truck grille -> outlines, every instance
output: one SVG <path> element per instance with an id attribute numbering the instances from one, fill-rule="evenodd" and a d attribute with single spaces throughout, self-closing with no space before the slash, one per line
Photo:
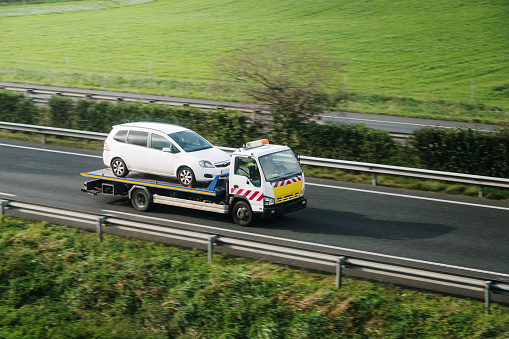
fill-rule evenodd
<path id="1" fill-rule="evenodd" d="M 289 195 L 282 197 L 277 198 L 277 203 L 279 203 L 283 201 L 287 201 L 293 199 L 293 198 L 297 198 L 299 196 L 299 192 L 297 192 L 297 193 Z"/>

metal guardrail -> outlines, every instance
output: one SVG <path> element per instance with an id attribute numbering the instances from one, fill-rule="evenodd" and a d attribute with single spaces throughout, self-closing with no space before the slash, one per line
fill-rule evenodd
<path id="1" fill-rule="evenodd" d="M 358 171 L 372 173 L 372 185 L 376 187 L 378 174 L 402 176 L 426 179 L 440 180 L 468 184 L 479 185 L 479 197 L 483 198 L 485 186 L 509 188 L 509 179 L 449 172 L 420 169 L 368 163 L 304 156 L 300 156 L 301 164 L 315 166 Z M 93 132 L 49 127 L 5 122 L 0 122 L 0 129 L 4 129 L 37 133 L 42 135 L 42 143 L 46 143 L 46 135 L 54 135 L 97 140 L 105 140 L 108 134 L 104 133 Z M 219 147 L 223 150 L 231 154 L 236 148 L 223 147 Z"/>
<path id="2" fill-rule="evenodd" d="M 354 268 L 379 275 L 416 281 L 480 292 L 484 292 L 486 313 L 490 313 L 491 297 L 492 293 L 497 293 L 509 296 L 509 285 L 495 281 L 488 281 L 463 275 L 458 275 L 441 273 L 438 269 L 434 270 L 425 270 L 407 266 L 382 263 L 382 259 L 378 261 L 373 261 L 312 251 L 229 237 L 150 224 L 137 222 L 119 218 L 95 215 L 63 209 L 9 200 L 0 200 L 0 215 L 5 215 L 8 209 L 17 209 L 27 212 L 52 217 L 61 217 L 69 220 L 80 220 L 96 224 L 97 240 L 102 241 L 104 231 L 108 231 L 108 227 L 142 233 L 147 233 L 161 237 L 170 237 L 207 245 L 208 263 L 212 263 L 215 246 L 231 250 L 240 249 L 296 261 L 330 266 L 335 267 L 336 275 L 336 287 L 341 288 L 343 272 L 343 267 Z M 289 239 L 275 238 L 274 240 L 286 241 Z"/>
<path id="3" fill-rule="evenodd" d="M 24 93 L 26 98 L 39 105 L 47 105 L 51 97 L 55 95 L 70 98 L 74 100 L 81 99 L 87 99 L 99 101 L 106 101 L 114 103 L 125 102 L 140 102 L 144 104 L 152 103 L 180 107 L 191 107 L 203 110 L 217 109 L 236 110 L 250 116 L 252 121 L 269 121 L 271 118 L 270 110 L 266 105 L 208 100 L 148 95 L 130 93 L 112 92 L 104 91 L 54 87 L 52 90 L 45 86 L 9 83 L 0 84 L 0 89 L 2 89 Z M 409 137 L 410 134 L 402 133 L 388 132 L 393 139 L 402 141 Z"/>
<path id="4" fill-rule="evenodd" d="M 145 104 L 151 103 L 182 107 L 192 107 L 204 110 L 215 109 L 222 109 L 237 110 L 246 113 L 265 116 L 271 114 L 266 106 L 262 105 L 220 101 L 193 99 L 189 99 L 150 95 L 145 95 L 126 93 L 66 88 L 60 88 L 48 89 L 44 86 L 17 84 L 0 86 L 1 89 L 20 92 L 24 93 L 25 97 L 37 104 L 47 104 L 53 95 L 56 95 L 73 99 L 88 99 L 100 101 L 107 101 L 115 103 L 122 102 L 141 102 Z"/>

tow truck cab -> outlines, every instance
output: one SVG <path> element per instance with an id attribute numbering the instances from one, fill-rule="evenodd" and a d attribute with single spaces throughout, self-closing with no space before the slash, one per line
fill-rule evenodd
<path id="1" fill-rule="evenodd" d="M 260 214 L 265 218 L 277 216 L 301 209 L 306 207 L 305 188 L 305 178 L 301 167 L 293 151 L 287 146 L 269 144 L 267 138 L 249 143 L 245 147 L 238 150 L 232 154 L 229 181 L 229 187 L 231 199 L 231 206 L 236 206 L 237 201 L 244 201 L 250 205 L 253 213 Z M 236 220 L 236 208 L 234 207 L 233 215 Z"/>

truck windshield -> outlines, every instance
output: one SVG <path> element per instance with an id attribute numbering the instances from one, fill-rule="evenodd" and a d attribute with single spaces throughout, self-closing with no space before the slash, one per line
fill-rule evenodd
<path id="1" fill-rule="evenodd" d="M 265 177 L 266 181 L 270 181 L 283 180 L 301 174 L 302 170 L 298 161 L 294 154 L 291 150 L 287 150 L 278 152 L 259 157 L 259 162 L 263 173 Z"/>
<path id="2" fill-rule="evenodd" d="M 172 139 L 186 152 L 192 152 L 210 148 L 213 146 L 206 140 L 202 137 L 196 133 L 192 131 L 180 131 L 182 132 L 177 132 L 167 135 Z"/>

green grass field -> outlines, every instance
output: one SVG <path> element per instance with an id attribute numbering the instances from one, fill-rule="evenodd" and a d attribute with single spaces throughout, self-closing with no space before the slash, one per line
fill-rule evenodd
<path id="1" fill-rule="evenodd" d="M 509 9 L 505 0 L 483 1 L 453 1 L 381 0 L 375 1 L 317 0 L 313 1 L 293 0 L 268 1 L 226 0 L 158 0 L 147 4 L 112 7 L 108 1 L 102 3 L 99 10 L 82 10 L 84 5 L 91 2 L 70 3 L 77 11 L 31 15 L 33 6 L 0 6 L 0 80 L 56 85 L 80 86 L 150 92 L 159 94 L 214 97 L 207 85 L 213 79 L 212 64 L 242 43 L 256 42 L 280 37 L 297 45 L 322 47 L 330 57 L 344 61 L 348 91 L 360 93 L 454 102 L 478 103 L 497 108 L 505 114 L 490 109 L 498 120 L 509 120 Z M 6 13 L 18 7 L 27 15 L 8 17 Z M 345 90 L 345 78 L 340 74 L 336 89 Z M 360 105 L 356 110 L 367 110 Z M 460 110 L 451 114 L 462 114 Z M 63 6 L 59 3 L 50 6 Z"/>
<path id="2" fill-rule="evenodd" d="M 193 338 L 463 338 L 507 338 L 509 331 L 509 308 L 493 302 L 490 315 L 485 314 L 483 302 L 426 293 L 344 277 L 340 290 L 335 287 L 334 276 L 316 274 L 215 253 L 212 264 L 207 264 L 207 254 L 194 250 L 184 250 L 155 243 L 106 235 L 102 242 L 97 242 L 95 234 L 59 226 L 0 216 L 0 338 L 50 339 L 61 338 L 122 338 Z"/>

